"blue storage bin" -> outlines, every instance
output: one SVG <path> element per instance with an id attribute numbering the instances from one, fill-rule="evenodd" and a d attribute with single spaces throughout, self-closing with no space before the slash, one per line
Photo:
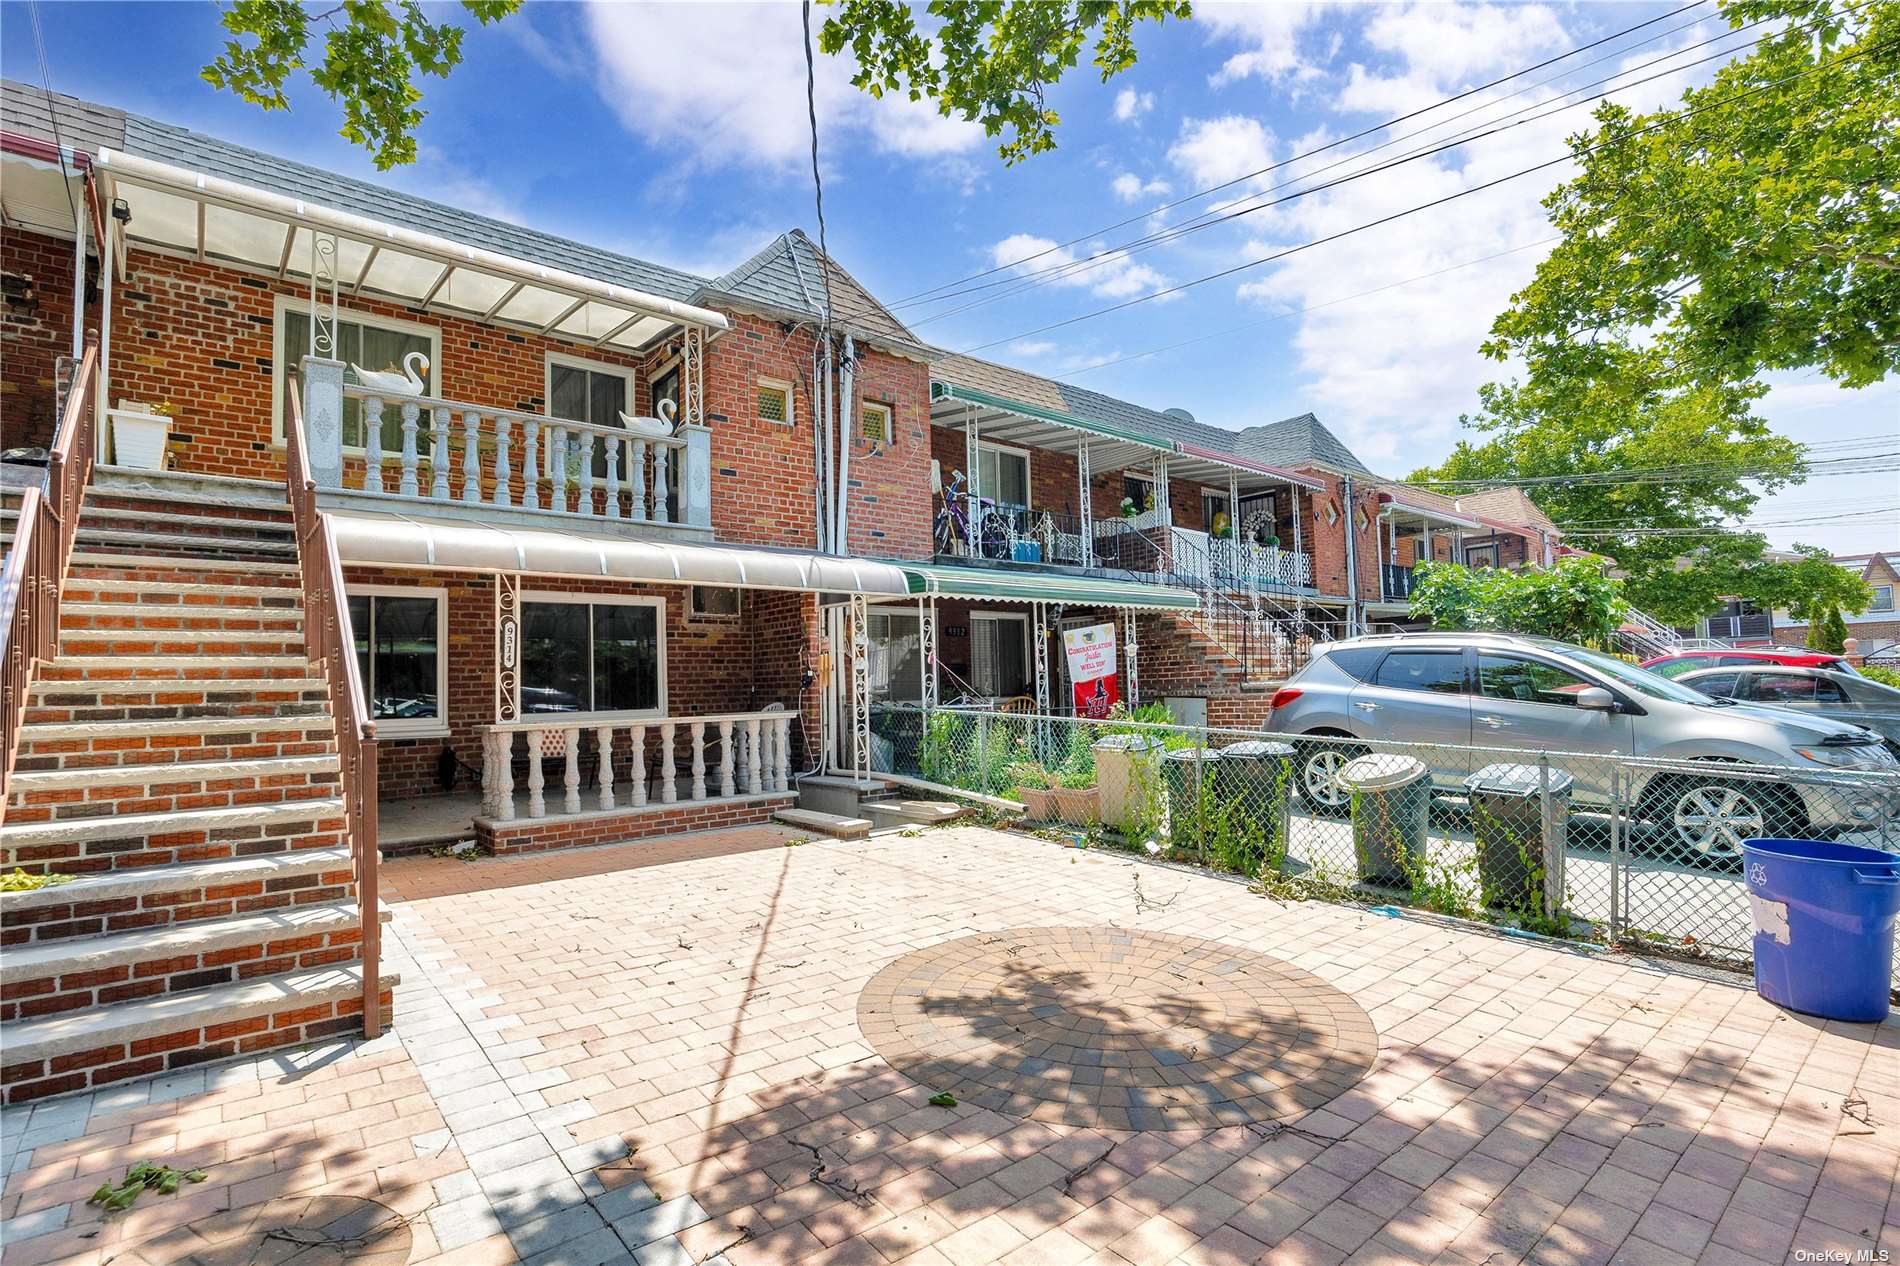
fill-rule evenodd
<path id="1" fill-rule="evenodd" d="M 1841 1021 L 1877 1023 L 1888 1017 L 1895 918 L 1900 912 L 1900 855 L 1854 845 L 1812 840 L 1750 839 L 1743 842 L 1745 883 L 1755 927 L 1753 950 L 1758 993 L 1770 1001 L 1796 1011 Z"/>

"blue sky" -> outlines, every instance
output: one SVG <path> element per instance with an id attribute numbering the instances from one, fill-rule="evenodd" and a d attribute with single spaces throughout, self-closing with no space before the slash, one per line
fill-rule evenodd
<path id="1" fill-rule="evenodd" d="M 1440 111 L 1156 216 L 1156 206 L 1309 150 L 1678 7 L 1630 4 L 1249 5 L 1202 3 L 1193 22 L 1143 30 L 1139 67 L 1106 86 L 1079 72 L 1052 95 L 1062 118 L 1058 150 L 1006 169 L 981 131 L 905 101 L 872 102 L 848 86 L 846 66 L 820 55 L 819 114 L 832 252 L 927 339 L 1233 428 L 1313 410 L 1378 470 L 1401 474 L 1446 452 L 1480 383 L 1509 371 L 1476 352 L 1492 317 L 1532 274 L 1551 234 L 1538 203 L 1565 170 L 1552 168 L 1358 235 L 1113 314 L 1037 334 L 1043 328 L 1557 158 L 1589 107 L 1558 112 L 1563 92 L 1618 73 L 1616 101 L 1654 109 L 1714 68 L 1685 66 L 1746 37 L 1681 52 L 1724 31 L 1709 3 Z M 797 5 L 532 5 L 500 26 L 469 33 L 465 62 L 447 82 L 427 81 L 420 162 L 384 177 L 336 134 L 337 112 L 307 80 L 295 85 L 291 112 L 267 115 L 202 83 L 195 72 L 224 39 L 213 4 L 42 4 L 46 56 L 53 87 L 460 205 L 699 272 L 728 269 L 785 227 L 814 225 Z M 1804 541 L 1841 551 L 1900 547 L 1900 478 L 1891 473 L 1820 478 L 1763 502 L 1754 515 L 1775 545 Z M 1895 449 L 1864 437 L 1900 438 L 1900 383 L 1848 394 L 1813 376 L 1787 376 L 1762 406 L 1779 429 L 1835 455 Z M 1244 208 L 1320 179 L 1333 179 L 1529 108 L 1536 116 L 1505 132 L 1130 254 L 1114 248 L 1245 196 Z M 7 0 L 0 53 L 7 76 L 38 82 L 40 67 L 23 4 Z M 900 301 L 1031 255 L 1035 261 L 980 278 L 986 288 L 933 304 Z M 1022 276 L 1099 254 L 1090 267 Z"/>

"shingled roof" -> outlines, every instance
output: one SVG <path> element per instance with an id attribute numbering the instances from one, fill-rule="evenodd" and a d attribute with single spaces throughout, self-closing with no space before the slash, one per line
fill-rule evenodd
<path id="1" fill-rule="evenodd" d="M 1557 531 L 1556 525 L 1520 487 L 1501 487 L 1474 493 L 1464 494 L 1457 498 L 1457 505 L 1462 512 L 1505 523 L 1525 525 L 1553 533 Z"/>
<path id="2" fill-rule="evenodd" d="M 0 129 L 48 142 L 61 143 L 89 156 L 104 147 L 123 148 L 126 118 L 125 112 L 60 93 L 49 94 L 37 86 L 10 80 L 0 80 Z"/>
<path id="3" fill-rule="evenodd" d="M 833 322 L 857 337 L 919 353 L 936 355 L 835 260 L 824 255 L 802 230 L 794 229 L 782 234 L 742 264 L 699 288 L 693 300 L 700 303 L 727 301 L 775 315 L 807 320 L 819 320 L 829 302 Z"/>

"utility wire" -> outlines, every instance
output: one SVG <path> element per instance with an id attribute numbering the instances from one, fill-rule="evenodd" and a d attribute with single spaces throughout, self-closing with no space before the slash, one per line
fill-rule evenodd
<path id="1" fill-rule="evenodd" d="M 1764 18 L 1688 48 L 1676 50 L 1594 82 L 1562 92 L 1554 102 L 1536 102 L 1469 127 L 1448 139 L 1441 139 L 1327 181 L 1263 201 L 1267 195 L 1335 169 L 1440 127 L 1449 119 L 1298 176 L 1283 180 L 1257 193 L 1211 209 L 1188 221 L 1100 251 L 1079 260 L 1068 260 L 1032 272 L 937 296 L 946 299 L 1001 287 L 1008 289 L 911 321 L 912 326 L 926 325 L 1033 289 L 1067 280 L 1134 254 L 1237 219 L 1533 124 L 1542 120 L 1745 51 L 1784 32 L 1770 32 L 1745 43 L 1720 49 L 1692 62 L 1670 66 L 1651 75 L 1566 103 L 1562 98 L 1585 92 L 1740 33 L 1771 20 Z M 1862 0 L 1841 12 L 1851 12 L 1873 1 Z"/>
<path id="2" fill-rule="evenodd" d="M 47 98 L 47 110 L 55 142 L 58 161 L 62 176 L 62 183 L 77 232 L 84 236 L 80 223 L 80 215 L 71 187 L 71 174 L 67 168 L 66 149 L 60 131 L 57 105 L 54 100 L 43 37 L 38 0 L 33 0 L 28 6 L 42 81 Z"/>
<path id="3" fill-rule="evenodd" d="M 1708 0 L 1693 0 L 1679 8 L 1576 47 L 1531 66 L 1513 72 L 1308 151 L 1160 205 L 1117 222 L 1021 258 L 909 295 L 891 305 L 895 308 L 909 306 L 943 290 L 1011 269 L 1058 251 L 1235 186 L 1286 165 L 1346 145 L 1506 83 L 1512 79 L 1541 70 L 1576 55 L 1701 6 Z M 1662 38 L 1683 26 L 1650 39 Z M 1684 25 L 1699 25 L 1706 17 Z M 1641 47 L 1648 39 L 1630 47 Z"/>
<path id="4" fill-rule="evenodd" d="M 1726 105 L 1731 105 L 1783 85 L 1803 79 L 1888 47 L 1888 44 L 1871 45 L 1754 88 L 1672 114 L 1626 134 L 1601 141 L 1451 194 L 1406 208 L 1335 233 L 1308 240 L 1276 252 L 1142 296 L 963 349 L 966 355 L 1145 304 L 1334 242 L 1503 185 L 1515 180 L 1577 159 L 1595 151 L 1627 143 L 1663 127 Z"/>

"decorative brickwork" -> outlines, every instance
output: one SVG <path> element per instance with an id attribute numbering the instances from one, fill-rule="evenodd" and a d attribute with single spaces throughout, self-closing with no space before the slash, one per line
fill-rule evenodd
<path id="1" fill-rule="evenodd" d="M 22 294 L 0 306 L 0 447 L 50 447 L 57 420 L 57 366 L 59 358 L 72 353 L 73 242 L 0 226 L 0 267 L 9 278 L 31 283 Z M 97 303 L 87 307 L 86 327 L 97 327 Z"/>
<path id="2" fill-rule="evenodd" d="M 789 791 L 673 805 L 657 805 L 539 819 L 518 819 L 505 822 L 478 818 L 475 834 L 479 845 L 498 854 L 526 853 L 625 842 L 692 831 L 769 822 L 773 814 L 796 804 L 796 792 Z"/>

